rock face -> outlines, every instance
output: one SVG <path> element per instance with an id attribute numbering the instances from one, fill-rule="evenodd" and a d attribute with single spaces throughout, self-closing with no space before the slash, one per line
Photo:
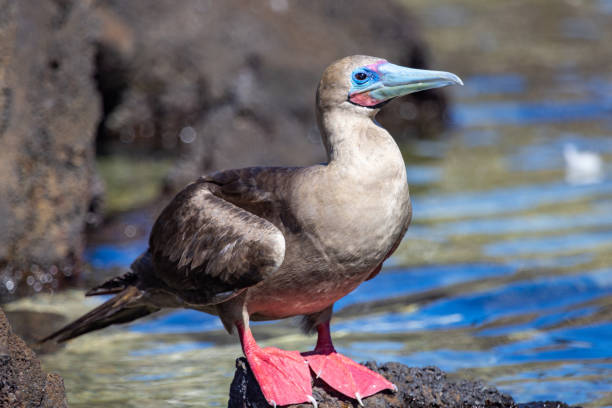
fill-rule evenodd
<path id="1" fill-rule="evenodd" d="M 88 2 L 80 0 L 40 1 L 0 0 L 0 125 L 0 259 L 0 301 L 12 294 L 21 294 L 60 285 L 63 278 L 71 276 L 74 272 L 82 252 L 84 228 L 92 195 L 95 130 L 100 116 L 99 100 L 94 81 L 94 50 L 93 38 L 95 30 Z"/>
<path id="2" fill-rule="evenodd" d="M 384 57 L 396 63 L 427 69 L 427 56 L 413 18 L 396 1 L 342 0 L 315 0 L 298 2 L 283 0 L 258 1 L 228 0 L 222 2 L 194 0 L 177 1 L 167 0 L 156 1 L 154 6 L 147 0 L 108 0 L 99 4 L 97 11 L 103 24 L 102 44 L 98 58 L 100 85 L 104 98 L 105 118 L 101 128 L 100 150 L 112 150 L 113 144 L 173 149 L 182 146 L 186 156 L 171 177 L 171 185 L 176 188 L 211 170 L 254 165 L 307 165 L 326 160 L 315 124 L 314 103 L 316 87 L 323 69 L 334 60 L 347 55 L 366 54 Z M 439 128 L 444 120 L 445 100 L 441 89 L 415 95 L 390 104 L 379 116 L 378 120 L 398 138 Z"/>
<path id="3" fill-rule="evenodd" d="M 398 387 L 398 393 L 383 392 L 364 399 L 363 401 L 366 408 L 479 408 L 568 408 L 567 404 L 560 402 L 533 402 L 525 404 L 518 404 L 509 396 L 480 382 L 467 381 L 455 382 L 448 380 L 445 373 L 435 367 L 415 368 L 392 362 L 379 365 L 369 361 L 366 366 L 384 376 Z M 260 408 L 269 407 L 245 359 L 240 357 L 236 362 L 237 369 L 230 390 L 229 408 Z M 319 408 L 341 408 L 358 407 L 357 403 L 332 390 L 318 379 L 313 386 L 313 396 L 317 400 Z M 296 408 L 312 408 L 312 404 L 301 404 L 290 406 Z"/>
<path id="4" fill-rule="evenodd" d="M 68 406 L 66 400 L 63 380 L 58 374 L 47 374 L 42 371 L 41 366 L 34 352 L 28 348 L 24 341 L 12 333 L 11 329 L 5 315 L 0 308 L 0 407 L 7 408 L 37 407 L 44 408 L 63 408 Z"/>

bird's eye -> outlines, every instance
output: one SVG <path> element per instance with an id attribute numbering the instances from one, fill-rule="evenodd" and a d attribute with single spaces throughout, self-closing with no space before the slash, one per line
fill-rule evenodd
<path id="1" fill-rule="evenodd" d="M 364 81 L 367 77 L 367 75 L 363 72 L 358 72 L 354 74 L 354 78 L 358 81 Z"/>

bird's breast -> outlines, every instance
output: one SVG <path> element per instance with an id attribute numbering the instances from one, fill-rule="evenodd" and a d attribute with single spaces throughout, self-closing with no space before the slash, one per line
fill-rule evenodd
<path id="1" fill-rule="evenodd" d="M 285 260 L 275 277 L 250 290 L 249 311 L 262 318 L 280 318 L 300 314 L 308 314 L 320 311 L 352 291 L 369 276 L 376 267 L 384 260 L 405 231 L 410 218 L 410 202 L 406 183 L 390 181 L 384 185 L 373 187 L 367 191 L 358 189 L 352 190 L 361 195 L 350 199 L 336 189 L 334 198 L 319 198 L 317 203 L 302 203 L 309 208 L 309 214 L 300 213 L 298 219 L 302 227 L 297 235 L 286 230 L 286 251 Z"/>
<path id="2" fill-rule="evenodd" d="M 381 164 L 373 162 L 371 166 L 362 164 L 359 172 L 352 169 L 341 171 L 334 175 L 334 181 L 330 183 L 326 191 L 319 191 L 319 195 L 314 195 L 309 207 L 305 209 L 307 222 L 316 238 L 328 257 L 337 262 L 338 266 L 346 269 L 348 273 L 366 273 L 380 264 L 406 229 L 410 216 L 410 201 L 404 163 L 400 156 L 399 162 Z"/>

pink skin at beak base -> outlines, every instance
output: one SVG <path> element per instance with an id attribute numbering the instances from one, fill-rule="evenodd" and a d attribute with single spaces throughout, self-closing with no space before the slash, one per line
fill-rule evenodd
<path id="1" fill-rule="evenodd" d="M 372 107 L 382 102 L 376 99 L 371 97 L 368 91 L 363 93 L 359 93 L 353 94 L 349 96 L 349 100 L 354 103 L 363 106 L 365 106 Z"/>
<path id="2" fill-rule="evenodd" d="M 371 107 L 377 105 L 383 101 L 378 100 L 370 96 L 370 92 L 365 92 L 361 93 L 354 93 L 349 96 L 349 100 L 353 103 L 363 106 Z M 379 72 L 378 68 L 380 65 L 389 62 L 386 60 L 382 59 L 365 67 L 369 69 L 378 73 Z"/>

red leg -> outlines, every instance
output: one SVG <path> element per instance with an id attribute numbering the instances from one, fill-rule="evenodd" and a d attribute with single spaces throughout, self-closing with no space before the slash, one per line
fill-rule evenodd
<path id="1" fill-rule="evenodd" d="M 312 402 L 316 407 L 316 402 L 312 396 L 311 379 L 309 368 L 307 363 L 298 351 L 286 351 L 271 347 L 261 348 L 256 343 L 250 329 L 241 323 L 236 323 L 238 330 L 243 350 L 252 371 L 266 399 L 270 405 L 285 405 Z"/>
<path id="2" fill-rule="evenodd" d="M 328 322 L 317 325 L 318 337 L 317 344 L 314 351 L 303 354 L 314 373 L 332 388 L 341 393 L 351 398 L 358 400 L 361 405 L 363 405 L 361 399 L 377 393 L 385 389 L 395 390 L 396 386 L 380 375 L 357 363 L 347 357 L 336 352 L 332 343 Z"/>

